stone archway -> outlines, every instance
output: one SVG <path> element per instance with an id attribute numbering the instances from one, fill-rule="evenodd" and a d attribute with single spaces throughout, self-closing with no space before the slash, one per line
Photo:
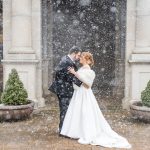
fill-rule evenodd
<path id="1" fill-rule="evenodd" d="M 94 70 L 96 70 L 97 77 L 94 84 L 94 90 L 96 94 L 102 97 L 116 97 L 121 100 L 124 96 L 124 84 L 125 50 L 125 25 L 126 21 L 125 17 L 126 13 L 126 2 L 117 0 L 103 0 L 99 1 L 97 0 L 89 1 L 89 4 L 80 4 L 81 1 L 78 0 L 74 2 L 66 1 L 61 0 L 61 1 L 42 0 L 42 5 L 43 43 L 43 58 L 48 61 L 44 63 L 50 66 L 48 71 L 44 66 L 45 69 L 43 73 L 45 72 L 49 74 L 49 83 L 52 78 L 52 68 L 54 68 L 62 56 L 66 54 L 72 45 L 76 45 L 80 46 L 84 50 L 90 50 L 94 55 L 96 61 L 95 65 Z M 47 88 L 45 85 L 45 89 Z"/>

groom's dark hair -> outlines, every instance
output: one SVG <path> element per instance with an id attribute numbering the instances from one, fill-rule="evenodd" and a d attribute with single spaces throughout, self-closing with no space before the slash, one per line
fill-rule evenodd
<path id="1" fill-rule="evenodd" d="M 81 52 L 81 49 L 79 47 L 75 46 L 74 46 L 69 50 L 69 54 L 75 53 L 76 54 L 79 52 Z"/>

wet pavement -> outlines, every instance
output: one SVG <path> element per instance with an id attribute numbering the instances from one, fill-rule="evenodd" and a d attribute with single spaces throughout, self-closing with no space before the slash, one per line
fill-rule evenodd
<path id="1" fill-rule="evenodd" d="M 35 110 L 34 111 L 30 119 L 24 121 L 14 122 L 4 122 L 0 123 L 0 150 L 108 150 L 111 148 L 106 148 L 98 146 L 84 145 L 79 144 L 76 140 L 66 138 L 58 136 L 57 131 L 59 119 L 59 112 L 57 100 L 53 98 L 47 97 L 47 103 L 46 107 Z M 150 124 L 141 122 L 137 120 L 134 120 L 126 110 L 122 110 L 118 104 L 114 106 L 113 103 L 116 104 L 115 102 L 110 104 L 109 101 L 99 100 L 99 103 L 105 117 L 108 121 L 112 128 L 118 133 L 123 136 L 127 138 L 132 145 L 132 150 L 150 150 Z M 116 148 L 112 148 L 112 150 L 119 150 Z"/>

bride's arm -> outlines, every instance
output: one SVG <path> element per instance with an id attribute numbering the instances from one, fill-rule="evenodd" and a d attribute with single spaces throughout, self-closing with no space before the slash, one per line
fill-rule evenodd
<path id="1" fill-rule="evenodd" d="M 69 72 L 71 73 L 77 78 L 81 81 L 80 78 L 79 74 L 73 69 L 75 68 L 68 68 Z M 84 83 L 82 83 L 84 87 L 88 89 L 89 87 L 87 84 L 82 81 Z"/>

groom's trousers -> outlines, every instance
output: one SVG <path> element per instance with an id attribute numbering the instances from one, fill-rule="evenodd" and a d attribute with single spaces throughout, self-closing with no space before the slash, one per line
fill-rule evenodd
<path id="1" fill-rule="evenodd" d="M 60 113 L 60 118 L 59 129 L 59 133 L 61 131 L 64 119 L 69 105 L 71 98 L 68 98 L 64 97 L 66 98 L 58 96 L 59 103 Z"/>

